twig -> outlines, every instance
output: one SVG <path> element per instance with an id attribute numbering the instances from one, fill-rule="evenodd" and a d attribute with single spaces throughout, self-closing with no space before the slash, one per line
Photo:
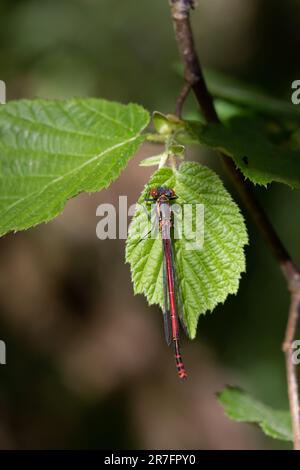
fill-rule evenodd
<path id="1" fill-rule="evenodd" d="M 296 365 L 292 361 L 292 346 L 295 339 L 300 313 L 300 270 L 293 261 L 268 218 L 264 210 L 253 195 L 250 185 L 245 181 L 240 171 L 236 169 L 232 159 L 221 153 L 222 159 L 226 169 L 240 195 L 242 200 L 260 231 L 275 258 L 278 262 L 284 275 L 291 294 L 291 303 L 283 348 L 285 353 L 290 410 L 291 414 L 294 440 L 294 450 L 300 450 L 300 419 L 299 396 Z M 208 123 L 220 123 L 219 119 L 214 106 L 213 100 L 207 88 L 194 42 L 190 19 L 190 10 L 193 5 L 190 0 L 169 0 L 174 28 L 179 51 L 184 67 L 184 74 L 185 82 L 189 84 L 194 93 L 202 113 Z M 183 101 L 181 97 L 179 106 L 183 107 Z"/>
<path id="2" fill-rule="evenodd" d="M 182 88 L 180 93 L 177 98 L 176 103 L 175 114 L 180 118 L 181 118 L 182 110 L 184 103 L 191 89 L 191 87 L 190 83 L 186 82 Z"/>
<path id="3" fill-rule="evenodd" d="M 288 379 L 288 390 L 293 432 L 294 436 L 294 450 L 300 450 L 300 418 L 299 414 L 300 410 L 299 395 L 299 390 L 297 376 L 297 369 L 296 365 L 293 361 L 293 343 L 295 339 L 300 313 L 300 274 L 293 262 L 287 262 L 282 268 L 288 283 L 289 289 L 291 293 L 291 300 L 287 326 L 284 342 L 282 348 L 285 354 L 287 375 Z"/>

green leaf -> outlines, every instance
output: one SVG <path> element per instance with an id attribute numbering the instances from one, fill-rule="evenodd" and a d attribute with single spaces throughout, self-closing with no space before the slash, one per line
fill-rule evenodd
<path id="1" fill-rule="evenodd" d="M 155 172 L 139 198 L 137 209 L 129 229 L 129 234 L 126 247 L 126 261 L 130 263 L 135 294 L 143 293 L 150 304 L 158 304 L 163 308 L 162 261 L 162 249 L 160 237 L 141 240 L 147 232 L 147 218 L 145 214 L 144 200 L 148 195 L 149 188 L 159 186 L 167 186 L 175 189 L 178 197 L 176 201 L 181 207 L 186 204 L 192 204 L 194 217 L 197 204 L 204 204 L 204 238 L 203 248 L 190 250 L 187 234 L 180 239 L 174 240 L 177 274 L 181 290 L 183 303 L 183 316 L 190 338 L 195 338 L 199 315 L 203 314 L 208 310 L 212 310 L 219 302 L 224 302 L 229 294 L 235 294 L 238 290 L 240 275 L 245 269 L 244 246 L 247 242 L 247 234 L 243 218 L 238 207 L 231 198 L 217 175 L 211 170 L 196 163 L 187 162 L 182 164 L 175 172 L 169 168 L 163 168 Z M 200 242 L 203 231 L 203 226 L 196 232 L 196 240 Z M 147 207 L 149 217 L 152 209 Z"/>
<path id="2" fill-rule="evenodd" d="M 290 414 L 289 411 L 281 411 L 275 410 L 254 399 L 242 390 L 236 387 L 227 387 L 217 396 L 220 403 L 224 408 L 226 415 L 230 418 L 236 421 L 243 422 L 255 423 L 259 425 L 265 434 L 273 438 L 293 442 L 293 437 Z"/>
<path id="3" fill-rule="evenodd" d="M 183 121 L 179 119 L 176 115 L 171 114 L 165 115 L 164 114 L 157 111 L 156 110 L 153 114 L 153 124 L 156 131 L 160 134 L 168 136 L 169 135 L 176 130 L 182 127 L 183 123 Z"/>
<path id="4" fill-rule="evenodd" d="M 291 102 L 273 97 L 264 91 L 258 88 L 210 69 L 206 69 L 204 74 L 207 81 L 208 87 L 213 96 L 225 100 L 234 104 L 241 105 L 245 107 L 250 108 L 264 115 L 282 118 L 286 118 L 300 121 L 300 107 L 292 104 Z"/>
<path id="5" fill-rule="evenodd" d="M 295 150 L 287 148 L 280 144 L 276 144 L 272 141 L 269 133 L 263 121 L 254 118 L 242 116 L 244 117 L 235 117 L 228 121 L 226 125 L 220 124 L 203 125 L 198 123 L 193 123 L 187 124 L 187 128 L 193 138 L 198 140 L 198 142 L 212 148 L 220 151 L 233 158 L 237 166 L 245 176 L 255 183 L 265 185 L 274 181 L 283 183 L 295 188 L 300 188 L 300 149 Z"/>
<path id="6" fill-rule="evenodd" d="M 83 191 L 92 192 L 105 188 L 118 177 L 130 158 L 137 150 L 144 137 L 140 135 L 150 119 L 148 114 L 142 107 L 132 104 L 126 106 L 116 103 L 98 99 L 72 99 L 67 101 L 25 100 L 13 102 L 0 106 L 0 236 L 12 230 L 22 230 L 52 219 L 62 211 L 68 199 Z"/>
<path id="7" fill-rule="evenodd" d="M 177 156 L 181 158 L 185 157 L 184 156 L 185 151 L 185 147 L 184 145 L 176 144 L 171 144 L 168 148 L 169 153 Z"/>
<path id="8" fill-rule="evenodd" d="M 156 166 L 160 165 L 161 162 L 165 163 L 168 157 L 168 155 L 165 151 L 164 153 L 143 159 L 139 164 L 141 166 L 147 167 L 150 166 Z"/>
<path id="9" fill-rule="evenodd" d="M 163 114 L 159 112 L 155 111 L 153 114 L 153 122 L 155 130 L 160 134 L 167 135 L 171 134 L 173 129 L 168 117 Z"/>

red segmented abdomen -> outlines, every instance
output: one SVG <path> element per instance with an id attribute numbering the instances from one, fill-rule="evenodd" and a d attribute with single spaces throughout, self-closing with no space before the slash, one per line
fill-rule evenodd
<path id="1" fill-rule="evenodd" d="M 175 355 L 174 353 L 176 365 L 179 378 L 183 380 L 187 379 L 187 374 L 181 355 L 180 351 L 180 347 L 178 339 L 176 339 L 175 341 L 174 339 L 174 343 Z"/>

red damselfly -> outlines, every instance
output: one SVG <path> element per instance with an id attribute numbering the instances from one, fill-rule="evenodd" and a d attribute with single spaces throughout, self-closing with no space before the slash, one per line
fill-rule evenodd
<path id="1" fill-rule="evenodd" d="M 188 377 L 182 359 L 180 349 L 179 326 L 179 320 L 185 331 L 182 307 L 182 302 L 178 280 L 176 274 L 172 235 L 171 230 L 173 226 L 173 219 L 171 205 L 171 201 L 177 199 L 174 189 L 163 187 L 157 187 L 150 190 L 149 197 L 145 200 L 155 202 L 155 208 L 157 216 L 162 243 L 163 257 L 163 275 L 164 297 L 164 312 L 163 310 L 165 337 L 168 345 L 173 344 L 175 360 L 179 378 L 184 380 Z"/>

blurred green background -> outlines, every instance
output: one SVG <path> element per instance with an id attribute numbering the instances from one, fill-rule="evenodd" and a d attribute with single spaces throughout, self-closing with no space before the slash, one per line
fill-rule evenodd
<path id="1" fill-rule="evenodd" d="M 178 382 L 171 352 L 165 347 L 160 310 L 147 306 L 144 297 L 133 297 L 129 268 L 124 262 L 124 240 L 99 241 L 96 237 L 96 207 L 103 202 L 117 203 L 119 195 L 126 194 L 133 204 L 150 175 L 150 170 L 138 166 L 138 161 L 158 150 L 147 144 L 133 160 L 117 182 L 100 194 L 82 195 L 68 203 L 63 214 L 52 222 L 28 231 L 3 237 L 0 241 L 0 337 L 7 344 L 7 366 L 0 366 L 0 449 L 95 448 L 126 449 L 260 449 L 289 447 L 265 437 L 255 427 L 229 422 L 214 395 L 226 384 L 237 384 L 276 408 L 287 408 L 287 399 L 284 360 L 281 348 L 287 317 L 289 299 L 280 271 L 249 220 L 250 245 L 247 249 L 247 273 L 243 275 L 238 295 L 200 319 L 197 338 L 194 342 L 183 341 L 183 349 L 190 377 L 186 385 Z M 172 112 L 181 81 L 174 71 L 178 60 L 167 0 L 0 0 L 0 79 L 6 82 L 8 99 L 42 97 L 98 96 L 123 102 L 139 102 L 152 111 Z M 199 0 L 193 19 L 197 46 L 205 65 L 264 87 L 275 95 L 289 100 L 291 81 L 300 78 L 297 52 L 300 47 L 300 3 L 295 0 Z M 286 245 L 300 264 L 299 193 L 274 184 L 267 190 L 255 189 Z M 231 189 L 216 156 L 198 151 L 190 154 L 190 158 L 208 163 L 223 176 L 226 186 Z M 189 109 L 197 109 L 190 98 Z"/>

